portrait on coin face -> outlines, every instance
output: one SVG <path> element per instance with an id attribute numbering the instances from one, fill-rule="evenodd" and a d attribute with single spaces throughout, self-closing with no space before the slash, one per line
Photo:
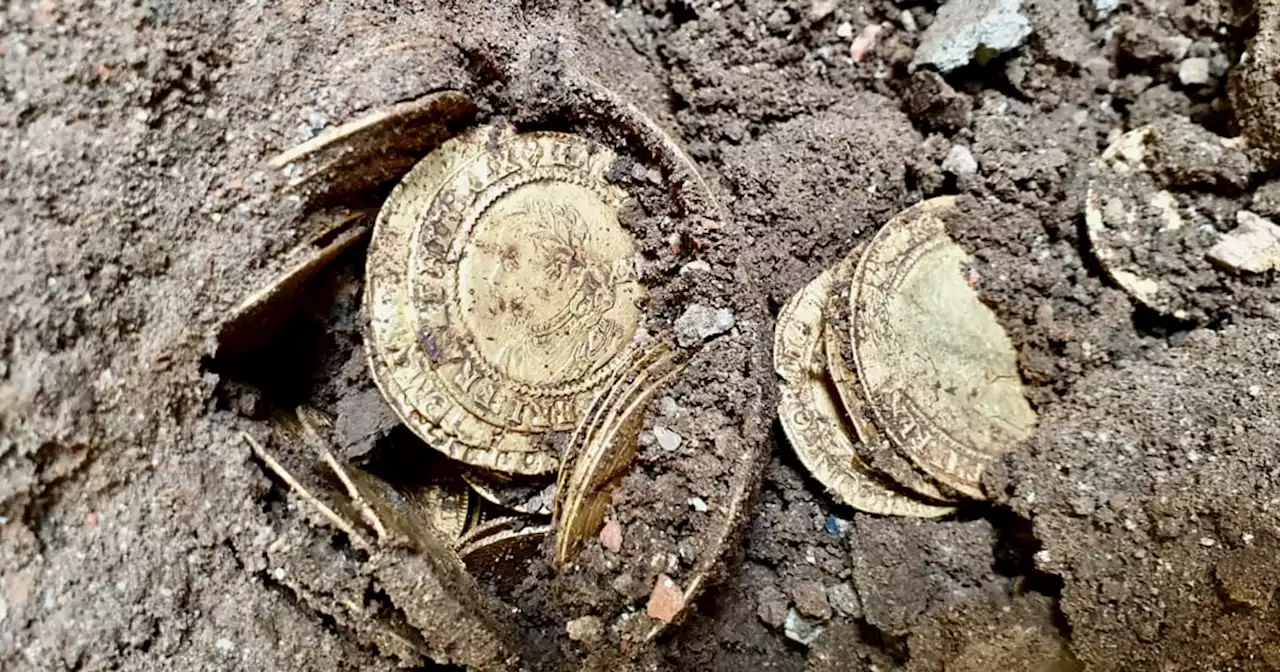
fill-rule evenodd
<path id="1" fill-rule="evenodd" d="M 462 301 L 481 352 L 495 368 L 510 379 L 527 384 L 551 385 L 578 380 L 604 365 L 626 345 L 636 329 L 636 286 L 631 242 L 616 222 L 616 215 L 590 193 L 572 184 L 522 186 L 498 201 L 477 228 L 473 250 L 459 267 Z"/>

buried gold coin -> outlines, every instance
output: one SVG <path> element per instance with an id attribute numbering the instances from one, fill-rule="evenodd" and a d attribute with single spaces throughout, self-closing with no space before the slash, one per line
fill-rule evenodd
<path id="1" fill-rule="evenodd" d="M 778 412 L 784 429 L 797 456 L 814 477 L 850 506 L 868 513 L 922 517 L 936 517 L 952 512 L 953 508 L 920 502 L 892 489 L 873 475 L 855 452 L 853 439 L 827 383 L 823 332 L 825 325 L 824 311 L 833 283 L 833 269 L 828 269 L 806 285 L 789 300 L 779 314 L 774 347 L 774 368 L 781 379 Z"/>
<path id="2" fill-rule="evenodd" d="M 855 453 L 869 469 L 919 498 L 936 505 L 952 503 L 962 498 L 954 490 L 938 483 L 899 452 L 877 424 L 872 411 L 861 393 L 850 341 L 850 297 L 851 277 L 865 245 L 859 245 L 833 268 L 833 285 L 828 298 L 824 334 L 826 363 L 829 376 L 857 438 L 853 443 Z"/>
<path id="3" fill-rule="evenodd" d="M 610 386 L 597 397 L 585 419 L 573 436 L 565 453 L 565 464 L 560 473 L 553 516 L 556 533 L 555 560 L 557 564 L 566 563 L 582 541 L 597 534 L 610 504 L 612 488 L 616 481 L 629 467 L 636 454 L 640 427 L 648 403 L 662 386 L 678 374 L 687 358 L 688 353 L 660 344 L 646 350 L 644 355 L 615 378 Z"/>
<path id="4" fill-rule="evenodd" d="M 424 148 L 436 146 L 452 134 L 453 126 L 469 122 L 476 115 L 477 107 L 471 99 L 456 91 L 440 91 L 374 111 L 360 118 L 327 130 L 271 159 L 269 166 L 283 171 L 287 177 L 287 188 L 301 197 L 310 205 L 320 205 L 356 195 L 374 186 L 395 180 L 411 168 L 421 156 Z"/>
<path id="5" fill-rule="evenodd" d="M 1219 239 L 1214 226 L 1187 201 L 1188 195 L 1174 190 L 1200 183 L 1227 189 L 1245 189 L 1252 166 L 1241 140 L 1219 137 L 1186 119 L 1171 117 L 1127 132 L 1105 149 L 1096 162 L 1096 176 L 1090 181 L 1085 200 L 1086 231 L 1092 252 L 1109 277 L 1142 306 L 1177 319 L 1204 321 L 1209 317 L 1194 306 L 1194 295 L 1210 275 L 1205 252 Z"/>
<path id="6" fill-rule="evenodd" d="M 968 255 L 948 237 L 941 215 L 955 207 L 955 198 L 945 196 L 920 203 L 895 216 L 872 238 L 854 275 L 855 301 L 851 318 L 854 361 L 862 391 L 882 429 L 898 449 L 929 475 L 966 495 L 982 499 L 981 477 L 986 465 L 1031 433 L 1037 417 L 1024 396 L 1014 347 L 991 310 L 982 303 L 963 272 Z"/>
<path id="7" fill-rule="evenodd" d="M 642 291 L 634 269 L 634 242 L 618 221 L 617 212 L 627 196 L 603 175 L 615 160 L 612 152 L 582 138 L 559 133 L 514 134 L 508 129 L 488 128 L 449 142 L 418 164 L 394 190 L 379 215 L 370 245 L 366 294 L 369 356 L 375 382 L 406 424 L 432 446 L 467 464 L 515 474 L 542 474 L 556 469 L 558 454 L 546 433 L 572 430 L 595 395 L 627 360 L 640 319 L 638 304 Z"/>

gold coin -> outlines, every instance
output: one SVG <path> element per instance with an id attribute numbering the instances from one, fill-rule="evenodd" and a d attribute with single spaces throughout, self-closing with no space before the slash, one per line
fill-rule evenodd
<path id="1" fill-rule="evenodd" d="M 837 395 L 858 440 L 852 442 L 855 456 L 872 472 L 879 475 L 920 499 L 941 504 L 953 502 L 959 498 L 955 492 L 940 485 L 897 451 L 875 422 L 872 412 L 861 394 L 849 340 L 851 277 L 865 245 L 859 245 L 832 269 L 832 286 L 828 293 L 826 308 L 826 323 L 823 331 L 825 367 Z"/>
<path id="2" fill-rule="evenodd" d="M 687 352 L 660 345 L 650 349 L 612 382 L 608 390 L 597 397 L 589 414 L 589 421 L 583 424 L 575 434 L 565 455 L 566 464 L 561 470 L 553 516 L 556 538 L 555 560 L 559 565 L 567 562 L 581 542 L 595 535 L 601 527 L 611 499 L 612 489 L 618 478 L 631 464 L 637 451 L 638 436 L 648 403 L 658 390 L 682 370 Z"/>
<path id="3" fill-rule="evenodd" d="M 530 524 L 521 518 L 505 517 L 489 521 L 476 529 L 459 547 L 458 553 L 470 573 L 482 583 L 500 586 L 506 590 L 513 590 L 529 573 L 529 565 L 538 555 L 540 545 L 550 531 L 550 526 Z"/>
<path id="4" fill-rule="evenodd" d="M 424 148 L 436 146 L 451 134 L 451 129 L 470 121 L 478 110 L 475 102 L 457 91 L 439 91 L 382 108 L 347 123 L 331 128 L 271 159 L 268 166 L 283 171 L 287 179 L 287 188 L 296 193 L 310 206 L 333 203 L 395 180 L 416 163 Z"/>
<path id="5" fill-rule="evenodd" d="M 1096 162 L 1096 176 L 1090 181 L 1085 198 L 1086 231 L 1093 254 L 1109 277 L 1137 302 L 1155 311 L 1181 319 L 1199 319 L 1204 316 L 1190 314 L 1186 294 L 1161 277 L 1161 265 L 1178 266 L 1179 260 L 1161 260 L 1159 255 L 1143 251 L 1146 246 L 1163 243 L 1173 249 L 1182 249 L 1189 257 L 1193 255 L 1188 244 L 1198 237 L 1194 223 L 1186 221 L 1177 197 L 1167 189 L 1168 178 L 1155 175 L 1148 166 L 1147 157 L 1181 150 L 1168 147 L 1166 133 L 1177 133 L 1177 121 L 1170 120 L 1170 128 L 1148 125 L 1127 132 L 1105 149 Z M 1223 161 L 1242 158 L 1240 140 L 1217 137 L 1201 129 L 1201 135 L 1209 139 L 1202 146 L 1204 152 L 1217 152 Z"/>
<path id="6" fill-rule="evenodd" d="M 371 368 L 380 388 L 406 424 L 429 444 L 468 464 L 510 473 L 537 474 L 556 469 L 557 451 L 539 434 L 572 429 L 603 383 L 624 363 L 639 322 L 640 289 L 634 267 L 634 243 L 616 217 L 626 195 L 604 178 L 614 154 L 579 137 L 555 133 L 516 134 L 491 127 L 448 142 L 413 169 L 393 192 L 380 213 L 370 246 L 366 288 Z"/>
<path id="7" fill-rule="evenodd" d="M 879 425 L 896 447 L 930 476 L 970 497 L 983 498 L 980 479 L 988 463 L 1031 434 L 1037 417 L 1025 398 L 1017 366 L 1017 352 L 995 317 L 967 281 L 963 268 L 969 256 L 948 237 L 941 213 L 955 207 L 954 197 L 927 200 L 895 216 L 872 238 L 854 275 L 856 299 L 851 317 L 853 352 L 861 389 Z"/>
<path id="8" fill-rule="evenodd" d="M 919 502 L 902 493 L 894 491 L 876 479 L 855 453 L 854 442 L 827 385 L 823 334 L 826 303 L 833 284 L 833 271 L 829 268 L 796 293 L 783 307 L 778 317 L 774 348 L 775 369 L 781 379 L 778 412 L 784 429 L 799 459 L 816 479 L 852 507 L 872 514 L 934 517 L 953 512 L 953 508 Z"/>

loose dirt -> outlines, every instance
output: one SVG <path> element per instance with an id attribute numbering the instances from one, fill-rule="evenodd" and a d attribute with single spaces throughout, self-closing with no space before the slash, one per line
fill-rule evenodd
<path id="1" fill-rule="evenodd" d="M 688 150 L 727 209 L 727 227 L 701 236 L 656 225 L 665 196 L 641 170 L 626 171 L 645 204 L 633 224 L 663 286 L 654 310 L 672 316 L 690 299 L 732 306 L 741 329 L 722 354 L 657 403 L 638 470 L 617 495 L 637 514 L 620 522 L 623 548 L 702 519 L 689 498 L 715 503 L 720 469 L 699 447 L 746 438 L 772 450 L 740 540 L 689 620 L 635 660 L 609 637 L 591 641 L 548 625 L 595 613 L 602 601 L 643 605 L 659 573 L 681 574 L 700 548 L 661 547 L 674 564 L 565 596 L 554 613 L 523 616 L 556 664 L 782 670 L 1103 670 L 1280 669 L 1280 564 L 1280 408 L 1274 382 L 1280 371 L 1280 287 L 1272 277 L 1218 280 L 1200 327 L 1140 308 L 1097 265 L 1082 231 L 1089 162 L 1123 131 L 1179 114 L 1222 136 L 1239 135 L 1225 74 L 1258 26 L 1243 0 L 1136 0 L 1108 13 L 1105 1 L 1027 0 L 1032 33 L 1023 46 L 943 76 L 907 68 L 939 3 L 771 0 L 478 3 L 312 2 L 280 3 L 150 2 L 109 7 L 47 1 L 11 5 L 0 18 L 0 528 L 0 667 L 7 669 L 392 669 L 396 663 L 317 612 L 276 577 L 289 562 L 334 596 L 383 606 L 340 536 L 309 527 L 237 435 L 271 404 L 318 398 L 335 414 L 343 455 L 360 461 L 407 437 L 376 403 L 359 353 L 360 250 L 343 258 L 289 333 L 304 334 L 265 377 L 214 362 L 212 333 L 227 311 L 283 267 L 283 255 L 311 230 L 264 160 L 373 108 L 451 85 L 482 94 L 481 117 L 532 126 L 557 118 L 556 68 L 574 61 L 649 113 Z M 805 474 L 773 420 L 772 319 L 787 297 L 903 207 L 939 194 L 961 194 L 965 212 L 948 226 L 975 258 L 971 276 L 1019 348 L 1021 371 L 1041 420 L 1037 433 L 992 469 L 983 484 L 995 500 L 938 522 L 872 517 L 841 507 Z M 1225 230 L 1239 207 L 1270 217 L 1280 212 L 1274 170 L 1264 155 L 1243 189 L 1197 188 L 1197 203 Z M 653 423 L 685 438 L 675 457 L 665 452 Z M 1207 61 L 1207 81 L 1183 77 L 1189 58 Z M 563 125 L 602 128 L 591 119 L 564 118 Z"/>

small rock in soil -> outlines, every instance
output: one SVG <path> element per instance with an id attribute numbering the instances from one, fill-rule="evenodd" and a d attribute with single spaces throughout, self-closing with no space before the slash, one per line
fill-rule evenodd
<path id="1" fill-rule="evenodd" d="M 598 641 L 603 631 L 602 625 L 599 618 L 591 615 L 587 615 L 569 621 L 566 625 L 567 634 L 571 640 L 589 645 Z"/>
<path id="2" fill-rule="evenodd" d="M 623 533 L 621 525 L 615 520 L 607 520 L 602 528 L 599 537 L 600 544 L 605 550 L 613 553 L 617 553 L 621 551 L 623 540 Z"/>
<path id="3" fill-rule="evenodd" d="M 973 112 L 973 103 L 968 96 L 958 93 L 937 73 L 930 71 L 920 71 L 913 74 L 900 91 L 904 112 L 918 122 L 924 122 L 943 130 L 954 131 L 969 126 Z"/>
<path id="4" fill-rule="evenodd" d="M 1210 69 L 1210 60 L 1206 58 L 1189 58 L 1182 61 L 1179 66 L 1178 75 L 1179 81 L 1185 86 L 1203 86 L 1209 84 L 1212 80 Z"/>
<path id="5" fill-rule="evenodd" d="M 678 343 L 683 347 L 689 347 L 716 335 L 726 332 L 736 324 L 733 312 L 726 308 L 714 309 L 699 303 L 694 303 L 676 320 L 674 325 Z"/>
<path id="6" fill-rule="evenodd" d="M 799 582 L 793 587 L 791 593 L 798 612 L 804 616 L 824 621 L 830 619 L 832 615 L 832 609 L 827 600 L 826 590 L 820 582 L 811 580 Z"/>
<path id="7" fill-rule="evenodd" d="M 1227 234 L 1206 253 L 1211 260 L 1232 270 L 1253 273 L 1263 273 L 1273 270 L 1280 270 L 1280 227 L 1268 220 L 1248 211 L 1237 211 L 1237 228 Z"/>
<path id="8" fill-rule="evenodd" d="M 1031 33 L 1031 23 L 1021 12 L 1021 0 L 951 0 L 940 8 L 934 21 L 925 31 L 912 62 L 913 66 L 930 65 L 943 72 L 949 72 L 964 66 L 976 58 L 980 64 L 996 55 L 1019 47 Z"/>
<path id="9" fill-rule="evenodd" d="M 757 614 L 761 621 L 774 628 L 782 628 L 786 620 L 788 609 L 788 601 L 786 595 L 774 585 L 766 585 L 757 592 Z"/>
<path id="10" fill-rule="evenodd" d="M 684 596 L 682 591 L 667 574 L 660 574 L 656 580 L 647 605 L 646 614 L 651 618 L 669 623 L 680 613 L 684 606 Z"/>
<path id="11" fill-rule="evenodd" d="M 838 611 L 851 618 L 861 618 L 863 614 L 862 607 L 857 594 L 849 583 L 841 583 L 830 586 L 827 590 L 827 600 Z"/>
<path id="12" fill-rule="evenodd" d="M 673 431 L 665 427 L 659 426 L 655 426 L 652 431 L 659 446 L 666 451 L 674 451 L 678 449 L 682 442 L 682 437 Z"/>
<path id="13" fill-rule="evenodd" d="M 810 623 L 799 615 L 795 609 L 789 609 L 784 624 L 784 632 L 786 637 L 805 646 L 810 646 L 821 636 L 823 629 Z"/>
<path id="14" fill-rule="evenodd" d="M 375 387 L 360 392 L 343 396 L 338 401 L 336 406 L 337 416 L 334 422 L 334 437 L 341 448 L 344 456 L 348 459 L 356 459 L 369 453 L 379 439 L 397 426 L 399 422 L 394 413 Z"/>
<path id="15" fill-rule="evenodd" d="M 972 154 L 968 148 L 962 145 L 955 145 L 951 149 L 941 166 L 943 170 L 957 176 L 966 176 L 975 174 L 978 169 L 978 165 Z"/>
<path id="16" fill-rule="evenodd" d="M 864 28 L 856 39 L 852 42 L 850 50 L 850 55 L 853 61 L 857 62 L 861 62 L 866 55 L 875 47 L 879 36 L 883 29 L 882 24 L 869 24 Z"/>

